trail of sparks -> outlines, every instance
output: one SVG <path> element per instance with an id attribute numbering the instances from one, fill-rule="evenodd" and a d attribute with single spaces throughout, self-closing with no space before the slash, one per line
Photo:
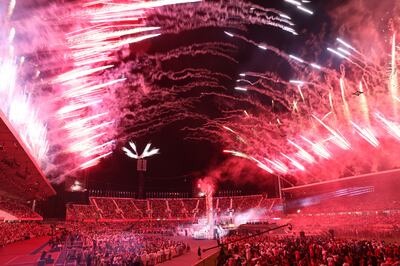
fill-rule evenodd
<path id="1" fill-rule="evenodd" d="M 303 65 L 308 65 L 312 67 L 296 78 L 287 81 L 283 80 L 271 73 L 261 73 L 243 72 L 237 81 L 247 93 L 231 100 L 249 103 L 253 115 L 244 117 L 232 112 L 229 117 L 208 123 L 211 129 L 214 123 L 217 132 L 228 146 L 237 149 L 233 155 L 249 159 L 254 158 L 259 161 L 265 158 L 265 164 L 254 161 L 256 165 L 270 173 L 276 173 L 295 176 L 299 182 L 308 182 L 340 177 L 351 167 L 355 173 L 369 171 L 383 159 L 380 154 L 381 150 L 396 150 L 395 145 L 391 145 L 394 139 L 400 140 L 400 126 L 394 120 L 397 116 L 396 107 L 398 103 L 397 88 L 397 55 L 395 36 L 393 36 L 391 46 L 392 50 L 389 75 L 375 65 L 370 66 L 366 56 L 343 39 L 337 38 L 338 48 L 328 48 L 328 52 L 348 62 L 346 77 L 343 65 L 340 74 L 318 64 L 312 63 L 298 56 L 277 50 L 267 44 L 263 44 L 267 51 L 272 51 L 281 58 L 287 61 L 294 70 L 304 71 Z M 234 134 L 246 138 L 245 145 L 238 143 L 222 132 L 218 133 L 217 128 L 219 124 L 227 125 Z M 257 43 L 231 32 L 224 33 L 232 38 L 237 38 L 260 48 Z M 277 103 L 289 112 L 277 114 L 274 107 Z M 380 163 L 395 166 L 397 161 L 393 158 Z M 266 99 L 271 102 L 271 107 L 261 102 Z M 334 162 L 341 157 L 341 163 Z M 318 75 L 324 72 L 324 78 Z M 386 91 L 383 95 L 380 91 Z"/>
<path id="2" fill-rule="evenodd" d="M 338 73 L 327 66 L 298 53 L 285 52 L 267 43 L 249 39 L 244 32 L 248 24 L 275 27 L 290 36 L 298 35 L 291 17 L 279 11 L 236 1 L 211 2 L 191 0 L 166 0 L 145 2 L 125 3 L 114 0 L 99 0 L 67 5 L 64 28 L 67 32 L 60 43 L 49 45 L 48 66 L 40 70 L 57 72 L 51 84 L 57 93 L 53 104 L 57 106 L 54 112 L 57 122 L 52 121 L 52 138 L 62 142 L 60 157 L 74 171 L 94 166 L 102 159 L 110 155 L 117 144 L 135 136 L 146 134 L 171 122 L 189 118 L 207 122 L 203 129 L 207 134 L 206 139 L 224 140 L 229 148 L 225 152 L 251 161 L 269 173 L 296 175 L 300 172 L 299 179 L 318 175 L 322 180 L 321 169 L 346 168 L 334 163 L 335 158 L 345 155 L 360 162 L 356 155 L 360 146 L 373 149 L 384 146 L 388 150 L 387 139 L 391 136 L 400 140 L 397 118 L 398 90 L 396 36 L 392 36 L 392 51 L 389 77 L 376 65 L 371 66 L 366 56 L 348 42 L 339 38 L 326 50 L 351 71 Z M 30 134 L 21 134 L 28 144 L 39 140 L 39 148 L 36 152 L 40 159 L 47 151 L 46 126 L 36 118 L 40 115 L 31 108 L 29 93 L 19 95 L 20 87 L 15 82 L 19 68 L 24 65 L 25 57 L 17 57 L 12 44 L 19 29 L 7 24 L 1 38 L 0 68 L 2 72 L 0 91 L 2 106 L 14 106 L 9 115 L 12 121 L 32 121 L 23 131 Z M 240 73 L 235 85 L 229 88 L 225 85 L 232 77 L 207 68 L 187 67 L 167 71 L 165 66 L 177 59 L 188 56 L 217 56 L 236 64 L 235 55 L 237 42 L 243 42 L 253 46 L 263 54 L 272 54 L 287 62 L 294 74 L 290 80 L 284 80 L 274 73 L 256 73 L 251 71 Z M 174 34 L 206 27 L 219 27 L 224 41 L 191 44 L 161 53 L 132 55 L 129 46 L 165 34 Z M 223 117 L 211 121 L 207 115 L 193 113 L 194 103 L 208 97 L 219 97 L 232 108 L 239 106 L 240 111 L 223 108 Z M 288 5 L 307 16 L 315 13 L 304 2 L 287 0 Z M 23 111 L 17 110 L 10 100 L 19 98 L 24 104 Z M 175 84 L 167 89 L 157 86 L 163 79 Z M 8 16 L 13 12 L 15 1 L 10 1 Z M 325 170 L 324 174 L 342 175 L 336 171 Z M 386 86 L 384 96 L 374 93 Z M 384 107 L 386 103 L 393 109 L 391 113 Z M 60 57 L 64 64 L 56 64 Z M 35 77 L 42 77 L 39 70 Z"/>
<path id="3" fill-rule="evenodd" d="M 47 126 L 40 118 L 40 114 L 41 110 L 35 105 L 30 93 L 30 80 L 20 77 L 25 68 L 23 56 L 18 56 L 18 51 L 14 44 L 16 33 L 16 29 L 11 18 L 15 9 L 16 4 L 16 0 L 11 0 L 8 5 L 8 9 L 4 10 L 0 10 L 0 103 L 0 109 L 6 116 L 11 124 L 18 133 L 20 137 L 28 149 L 30 153 L 39 165 L 43 165 L 47 159 L 47 154 L 49 146 L 47 139 Z M 6 11 L 6 15 L 1 13 Z"/>
<path id="4" fill-rule="evenodd" d="M 75 9 L 71 16 L 72 19 L 82 23 L 79 27 L 70 31 L 65 35 L 71 68 L 63 73 L 59 74 L 53 81 L 54 86 L 58 87 L 62 93 L 59 100 L 60 106 L 56 112 L 59 122 L 64 129 L 66 150 L 74 154 L 75 159 L 71 161 L 71 167 L 78 163 L 81 165 L 76 170 L 87 168 L 96 165 L 99 160 L 111 154 L 114 147 L 118 130 L 116 122 L 110 120 L 111 113 L 105 111 L 109 102 L 104 102 L 105 97 L 108 97 L 111 88 L 120 88 L 127 80 L 121 71 L 120 77 L 105 78 L 105 72 L 110 71 L 116 67 L 114 62 L 120 61 L 116 53 L 128 45 L 159 36 L 164 30 L 157 26 L 146 26 L 149 11 L 153 12 L 158 8 L 169 5 L 200 2 L 196 0 L 160 0 L 156 1 L 131 3 L 123 3 L 115 1 L 87 1 L 82 3 L 82 9 Z M 227 56 L 222 47 L 215 51 L 216 55 Z M 210 54 L 214 48 L 210 45 Z M 63 133 L 58 132 L 58 137 Z M 166 54 L 163 60 L 167 60 Z M 159 24 L 165 26 L 164 22 Z"/>

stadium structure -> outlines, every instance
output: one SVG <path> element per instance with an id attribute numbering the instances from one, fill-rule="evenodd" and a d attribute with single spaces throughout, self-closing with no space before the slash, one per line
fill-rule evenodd
<path id="1" fill-rule="evenodd" d="M 0 265 L 148 266 L 161 265 L 232 266 L 237 265 L 256 266 L 285 265 L 369 266 L 400 265 L 400 162 L 398 152 L 400 147 L 399 32 L 400 1 L 284 0 L 280 1 L 198 0 L 0 0 Z"/>

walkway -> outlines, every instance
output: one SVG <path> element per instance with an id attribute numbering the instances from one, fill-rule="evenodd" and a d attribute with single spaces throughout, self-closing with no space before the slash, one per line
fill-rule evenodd
<path id="1" fill-rule="evenodd" d="M 47 243 L 50 237 L 41 237 L 33 239 L 21 241 L 8 245 L 5 247 L 0 248 L 0 265 L 36 265 L 39 258 L 41 254 L 40 248 L 44 248 L 46 247 L 45 243 Z"/>
<path id="2" fill-rule="evenodd" d="M 162 266 L 192 266 L 199 262 L 197 251 L 199 246 L 203 249 L 213 246 L 217 244 L 215 240 L 196 240 L 189 238 L 181 237 L 177 237 L 173 239 L 175 239 L 189 244 L 191 248 L 190 252 L 178 257 L 174 258 L 170 261 L 165 262 L 161 264 L 158 265 Z M 219 251 L 219 249 L 214 249 L 207 252 L 201 255 L 203 259 Z"/>

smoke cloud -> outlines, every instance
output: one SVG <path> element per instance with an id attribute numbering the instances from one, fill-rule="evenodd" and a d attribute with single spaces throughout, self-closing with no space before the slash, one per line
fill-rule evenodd
<path id="1" fill-rule="evenodd" d="M 331 10 L 330 15 L 332 19 L 337 35 L 347 39 L 364 54 L 365 54 L 376 63 L 380 62 L 383 58 L 381 52 L 385 52 L 390 44 L 390 39 L 399 22 L 397 16 L 400 10 L 400 5 L 399 1 L 393 0 L 378 1 L 374 0 L 351 0 L 344 4 L 342 4 Z"/>

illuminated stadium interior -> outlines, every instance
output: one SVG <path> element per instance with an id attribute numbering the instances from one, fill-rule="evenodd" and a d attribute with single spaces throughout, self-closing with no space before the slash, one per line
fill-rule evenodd
<path id="1" fill-rule="evenodd" d="M 396 0 L 281 0 L 271 1 L 217 0 L 0 0 L 0 265 L 167 265 L 250 265 L 325 265 L 329 266 L 400 265 L 400 155 L 400 98 L 398 68 L 400 64 L 400 2 Z"/>

